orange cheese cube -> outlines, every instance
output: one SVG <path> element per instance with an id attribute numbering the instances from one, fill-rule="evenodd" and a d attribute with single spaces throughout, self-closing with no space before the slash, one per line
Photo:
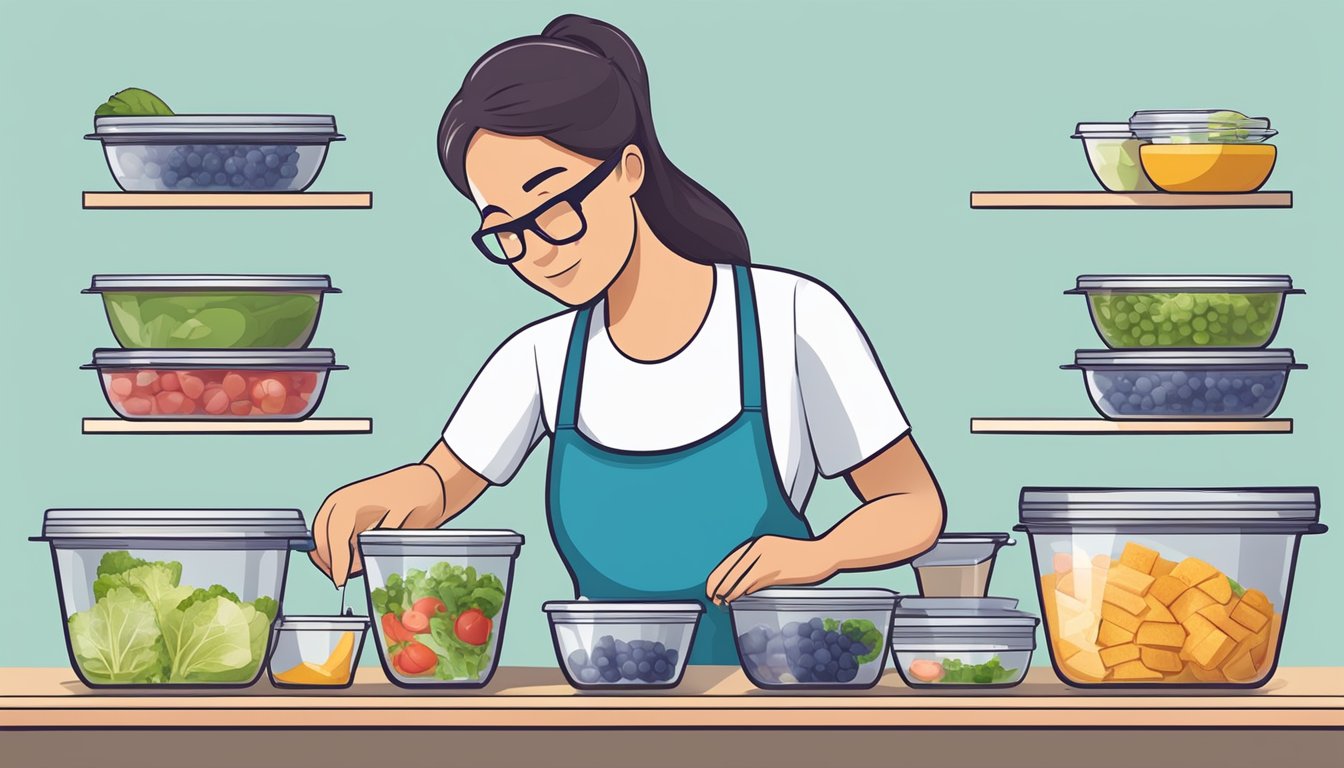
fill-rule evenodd
<path id="1" fill-rule="evenodd" d="M 1274 612 L 1272 603 L 1268 599 L 1263 592 L 1257 589 L 1248 589 L 1242 596 L 1242 601 L 1250 607 L 1267 617 L 1271 617 Z"/>
<path id="2" fill-rule="evenodd" d="M 1187 634 L 1184 628 L 1177 624 L 1144 621 L 1136 633 L 1135 642 L 1142 646 L 1159 647 L 1177 649 L 1182 647 L 1186 639 Z"/>
<path id="3" fill-rule="evenodd" d="M 1224 683 L 1228 681 L 1219 669 L 1205 670 L 1197 664 L 1191 663 L 1187 668 L 1198 681 L 1210 683 Z"/>
<path id="4" fill-rule="evenodd" d="M 1134 632 L 1126 629 L 1110 621 L 1104 620 L 1101 623 L 1097 640 L 1100 645 L 1108 647 L 1132 642 L 1135 636 Z"/>
<path id="5" fill-rule="evenodd" d="M 1119 645 L 1102 649 L 1099 653 L 1100 658 L 1106 667 L 1114 667 L 1125 662 L 1136 660 L 1140 658 L 1140 647 L 1132 643 Z"/>
<path id="6" fill-rule="evenodd" d="M 1271 641 L 1272 632 L 1270 626 L 1266 626 L 1254 636 L 1256 640 L 1256 644 L 1252 648 L 1250 657 L 1258 669 L 1263 666 L 1271 649 Z M 1276 629 L 1278 619 L 1274 619 Z"/>
<path id="7" fill-rule="evenodd" d="M 1230 614 L 1230 618 L 1237 623 L 1255 632 L 1259 632 L 1268 623 L 1269 619 L 1266 615 L 1248 605 L 1248 601 L 1243 597 Z"/>
<path id="8" fill-rule="evenodd" d="M 1168 560 L 1159 556 L 1156 559 L 1149 573 L 1156 578 L 1169 574 L 1174 568 L 1176 564 L 1174 561 Z"/>
<path id="9" fill-rule="evenodd" d="M 1148 668 L 1141 661 L 1128 661 L 1118 666 L 1112 670 L 1112 679 L 1119 681 L 1149 681 L 1160 680 L 1164 677 L 1161 673 Z"/>
<path id="10" fill-rule="evenodd" d="M 1206 670 L 1211 670 L 1221 665 L 1236 645 L 1234 641 L 1224 633 L 1216 628 L 1194 645 L 1190 652 L 1191 659 Z"/>
<path id="11" fill-rule="evenodd" d="M 1143 598 L 1149 609 L 1149 613 L 1145 614 L 1145 618 L 1152 621 L 1173 623 L 1177 622 L 1175 618 L 1168 608 L 1163 603 L 1150 593 Z"/>
<path id="12" fill-rule="evenodd" d="M 1127 542 L 1120 557 L 1120 563 L 1144 574 L 1150 574 L 1156 561 L 1159 557 L 1158 552 L 1133 542 Z"/>
<path id="13" fill-rule="evenodd" d="M 1252 631 L 1244 627 L 1229 616 L 1222 605 L 1214 604 L 1201 609 L 1198 614 L 1206 618 L 1236 642 L 1240 642 L 1253 635 Z"/>
<path id="14" fill-rule="evenodd" d="M 1188 589 L 1169 606 L 1172 613 L 1179 622 L 1184 623 L 1191 615 L 1195 615 L 1202 608 L 1215 604 L 1214 599 L 1206 593 L 1198 589 Z"/>
<path id="15" fill-rule="evenodd" d="M 1140 661 L 1150 669 L 1163 672 L 1173 673 L 1180 672 L 1185 665 L 1177 653 L 1169 650 L 1154 648 L 1142 648 Z"/>
<path id="16" fill-rule="evenodd" d="M 1182 581 L 1171 575 L 1164 575 L 1155 578 L 1154 582 L 1150 589 L 1149 593 L 1163 604 L 1169 606 L 1187 590 L 1188 586 Z"/>
<path id="17" fill-rule="evenodd" d="M 1230 583 L 1225 575 L 1220 574 L 1199 584 L 1198 588 L 1203 591 L 1215 600 L 1218 604 L 1225 604 L 1231 601 L 1233 595 Z"/>
<path id="18" fill-rule="evenodd" d="M 1181 648 L 1179 654 L 1181 658 L 1189 661 L 1193 660 L 1191 653 L 1195 645 L 1201 641 L 1212 632 L 1218 629 L 1208 619 L 1196 613 L 1188 619 L 1183 625 L 1187 633 L 1187 637 Z"/>
<path id="19" fill-rule="evenodd" d="M 1100 682 L 1106 677 L 1107 671 L 1097 652 L 1093 651 L 1082 651 L 1065 660 L 1062 665 L 1063 671 L 1071 678 L 1077 681 L 1088 682 Z"/>
<path id="20" fill-rule="evenodd" d="M 1147 605 L 1143 597 L 1123 589 L 1112 583 L 1108 583 L 1105 587 L 1103 595 L 1104 602 L 1115 605 L 1136 616 L 1143 613 Z"/>
<path id="21" fill-rule="evenodd" d="M 1058 638 L 1053 638 L 1055 643 L 1055 653 L 1058 658 L 1068 658 L 1081 651 L 1080 647 L 1069 641 Z"/>
<path id="22" fill-rule="evenodd" d="M 1141 596 L 1148 591 L 1154 580 L 1151 576 L 1121 563 L 1112 565 L 1107 573 L 1107 583 L 1116 586 L 1137 596 Z"/>
<path id="23" fill-rule="evenodd" d="M 1182 581 L 1188 586 L 1193 587 L 1221 573 L 1216 568 L 1204 561 L 1193 557 L 1187 557 L 1175 566 L 1170 575 Z"/>
<path id="24" fill-rule="evenodd" d="M 1136 632 L 1143 621 L 1142 616 L 1136 616 L 1123 609 L 1111 604 L 1102 604 L 1101 615 L 1101 620 L 1111 622 L 1128 631 Z"/>
<path id="25" fill-rule="evenodd" d="M 1258 676 L 1257 666 L 1253 662 L 1248 651 L 1243 653 L 1229 656 L 1228 660 L 1223 665 L 1221 670 L 1229 681 L 1246 683 L 1255 680 Z"/>

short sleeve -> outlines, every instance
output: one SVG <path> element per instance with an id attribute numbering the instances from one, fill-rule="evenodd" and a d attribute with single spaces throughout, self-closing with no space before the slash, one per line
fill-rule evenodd
<path id="1" fill-rule="evenodd" d="M 801 279 L 794 293 L 796 365 L 803 410 L 820 475 L 829 478 L 849 471 L 909 433 L 909 424 L 864 332 L 858 322 L 839 297 L 818 283 Z"/>
<path id="2" fill-rule="evenodd" d="M 450 450 L 467 466 L 493 484 L 503 485 L 513 477 L 545 432 L 535 341 L 528 329 L 524 329 L 506 341 L 491 355 L 470 385 L 445 426 L 443 440 Z"/>

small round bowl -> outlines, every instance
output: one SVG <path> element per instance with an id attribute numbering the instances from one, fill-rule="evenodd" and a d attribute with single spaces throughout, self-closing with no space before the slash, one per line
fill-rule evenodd
<path id="1" fill-rule="evenodd" d="M 272 685 L 283 688 L 347 688 L 353 683 L 354 673 L 369 626 L 369 619 L 364 616 L 284 616 L 277 622 L 267 669 Z"/>
<path id="2" fill-rule="evenodd" d="M 1162 144 L 1154 143 L 1141 146 L 1139 152 L 1143 170 L 1154 186 L 1163 191 L 1178 193 L 1244 193 L 1256 191 L 1266 183 L 1276 163 L 1276 146 L 1271 144 Z"/>
<path id="3" fill-rule="evenodd" d="M 694 601 L 647 602 L 598 601 L 549 601 L 541 606 L 548 616 L 559 666 L 571 686 L 585 690 L 632 688 L 656 689 L 676 687 L 681 681 L 703 607 Z"/>

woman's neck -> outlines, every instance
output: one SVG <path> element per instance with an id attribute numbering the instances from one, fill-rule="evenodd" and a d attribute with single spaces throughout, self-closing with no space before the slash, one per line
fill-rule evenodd
<path id="1" fill-rule="evenodd" d="M 606 293 L 608 332 L 613 344 L 626 356 L 640 361 L 654 362 L 674 356 L 693 339 L 707 315 L 713 298 L 714 282 L 714 266 L 694 262 L 671 250 L 654 235 L 641 214 L 637 211 L 635 244 L 628 262 Z"/>

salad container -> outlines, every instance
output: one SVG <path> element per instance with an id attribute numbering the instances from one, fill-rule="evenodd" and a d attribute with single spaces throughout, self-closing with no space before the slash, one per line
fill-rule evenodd
<path id="1" fill-rule="evenodd" d="M 45 512 L 41 535 L 32 539 L 50 545 L 68 653 L 73 669 L 83 683 L 92 687 L 244 687 L 260 677 L 272 637 L 272 627 L 283 592 L 290 550 L 311 548 L 310 537 L 298 510 L 230 509 L 52 509 Z"/>
<path id="2" fill-rule="evenodd" d="M 887 637 L 897 594 L 889 590 L 810 587 L 767 588 L 730 602 L 732 624 L 741 666 L 752 683 L 760 688 L 870 688 L 878 682 L 886 662 Z"/>
<path id="3" fill-rule="evenodd" d="M 339 293 L 326 275 L 208 275 L 146 274 L 138 275 L 95 275 L 84 293 L 101 295 L 110 327 L 122 348 L 195 349 L 294 349 L 306 347 L 315 330 L 324 294 Z"/>
<path id="4" fill-rule="evenodd" d="M 329 115 L 296 115 L 235 114 L 229 115 L 180 115 L 130 116 L 99 116 L 94 119 L 95 131 L 84 138 L 101 142 L 109 169 L 117 185 L 127 192 L 170 191 L 293 192 L 307 189 L 321 170 L 330 143 L 346 138 L 336 131 L 335 118 Z"/>
<path id="5" fill-rule="evenodd" d="M 997 551 L 1002 547 L 1015 545 L 1007 533 L 944 533 L 937 538 L 934 547 L 911 561 L 922 597 L 982 597 L 986 594 Z"/>
<path id="6" fill-rule="evenodd" d="M 1256 349 L 1266 347 L 1275 338 L 1282 316 L 1285 296 L 1302 293 L 1287 275 L 1119 275 L 1082 275 L 1077 278 L 1076 287 L 1065 294 L 1085 295 L 1094 327 L 1106 346 L 1115 349 L 1164 348 L 1227 348 Z"/>
<path id="7" fill-rule="evenodd" d="M 353 683 L 355 670 L 369 625 L 367 616 L 336 615 L 332 616 L 282 616 L 276 624 L 272 649 L 268 664 L 268 675 L 273 686 L 284 688 L 301 688 L 318 687 L 331 689 L 348 687 Z"/>
<path id="8" fill-rule="evenodd" d="M 106 401 L 121 418 L 131 420 L 184 419 L 252 421 L 256 420 L 299 421 L 310 415 L 321 401 L 329 371 L 346 369 L 336 363 L 331 349 L 279 350 L 143 350 L 95 349 L 92 362 L 81 367 L 97 371 Z"/>
<path id="9" fill-rule="evenodd" d="M 1274 673 L 1285 628 L 1300 537 L 1327 531 L 1319 522 L 1319 490 L 1313 487 L 1222 489 L 1112 489 L 1027 487 L 1021 491 L 1019 529 L 1029 535 L 1052 663 L 1061 681 L 1081 687 L 1261 687 Z"/>
<path id="10" fill-rule="evenodd" d="M 918 688 L 972 687 L 999 688 L 1016 686 L 1025 677 L 1036 642 L 1035 635 L 1039 620 L 1035 615 L 1017 609 L 1017 600 L 1009 598 L 902 598 L 895 612 L 891 633 L 891 650 L 897 671 L 908 686 Z"/>
<path id="11" fill-rule="evenodd" d="M 1196 350 L 1077 350 L 1074 364 L 1061 367 L 1082 371 L 1089 397 L 1099 413 L 1109 419 L 1261 419 L 1273 413 L 1282 399 L 1289 371 L 1307 367 L 1296 362 L 1291 349 L 1206 351 Z"/>
<path id="12" fill-rule="evenodd" d="M 365 569 L 365 582 L 381 663 L 390 680 L 401 687 L 483 687 L 494 674 L 502 641 L 514 564 L 524 537 L 510 530 L 372 530 L 359 534 L 358 545 Z"/>
<path id="13" fill-rule="evenodd" d="M 638 602 L 577 600 L 545 602 L 542 607 L 548 616 L 560 668 L 571 685 L 578 689 L 669 688 L 679 685 L 704 606 L 695 601 Z"/>
<path id="14" fill-rule="evenodd" d="M 1142 170 L 1139 149 L 1146 141 L 1138 138 L 1127 123 L 1078 123 L 1072 138 L 1081 140 L 1090 167 L 1094 176 L 1104 189 L 1115 192 L 1134 192 L 1153 191 L 1154 188 Z"/>
<path id="15" fill-rule="evenodd" d="M 1262 117 L 1250 117 L 1231 110 L 1142 110 L 1134 112 L 1126 126 L 1139 138 L 1153 143 L 1172 144 L 1210 144 L 1261 143 L 1275 135 L 1277 131 L 1270 128 L 1270 119 Z"/>

